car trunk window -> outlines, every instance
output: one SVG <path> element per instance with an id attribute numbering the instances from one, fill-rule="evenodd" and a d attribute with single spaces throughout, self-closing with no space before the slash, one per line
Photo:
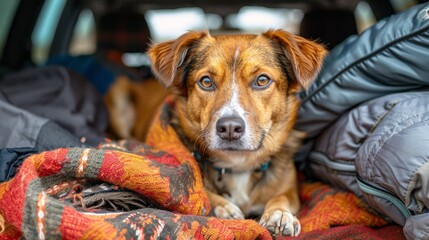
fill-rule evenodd
<path id="1" fill-rule="evenodd" d="M 153 10 L 149 10 L 145 13 L 145 17 L 148 23 L 152 38 L 155 42 L 159 42 L 174 39 L 190 30 L 204 30 L 210 28 L 207 24 L 206 17 L 204 11 L 200 8 L 181 8 L 177 9 L 169 9 Z"/>
<path id="2" fill-rule="evenodd" d="M 357 6 L 354 13 L 356 18 L 357 26 L 359 34 L 360 33 L 364 31 L 366 29 L 376 23 L 376 18 L 369 4 L 365 1 L 361 1 Z"/>
<path id="3" fill-rule="evenodd" d="M 418 2 L 415 0 L 390 0 L 391 3 L 396 12 L 400 12 L 408 8 L 417 4 Z"/>
<path id="4" fill-rule="evenodd" d="M 33 46 L 32 51 L 32 60 L 38 64 L 43 63 L 47 59 L 49 54 L 50 48 L 57 25 L 63 9 L 67 0 L 46 0 L 39 17 L 32 35 L 32 42 Z"/>
<path id="5" fill-rule="evenodd" d="M 11 23 L 12 23 L 13 18 L 20 1 L 16 0 L 2 0 L 2 2 L 0 10 L 0 56 L 4 55 L 3 54 L 3 49 L 6 42 Z"/>
<path id="6" fill-rule="evenodd" d="M 258 6 L 245 6 L 240 9 L 237 14 L 232 14 L 227 17 L 227 25 L 234 29 L 238 29 L 241 31 L 253 33 L 259 33 L 262 31 L 272 28 L 281 28 L 291 32 L 295 34 L 299 34 L 300 24 L 304 14 L 302 10 L 298 9 L 288 8 L 270 8 Z"/>
<path id="7" fill-rule="evenodd" d="M 75 27 L 73 33 L 72 39 L 69 51 L 71 55 L 80 55 L 91 54 L 95 53 L 96 49 L 96 30 L 94 16 L 91 10 L 85 8 L 80 14 Z"/>

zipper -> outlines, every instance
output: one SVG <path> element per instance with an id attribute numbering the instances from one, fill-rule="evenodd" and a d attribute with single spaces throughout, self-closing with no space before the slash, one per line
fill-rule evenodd
<path id="1" fill-rule="evenodd" d="M 359 189 L 363 192 L 373 196 L 379 197 L 388 201 L 394 205 L 401 213 L 405 218 L 412 216 L 412 214 L 406 207 L 402 201 L 387 191 L 379 187 L 374 186 L 366 182 L 358 176 L 356 178 Z M 329 168 L 330 169 L 342 172 L 356 173 L 356 169 L 355 165 L 344 163 L 340 163 L 332 161 L 329 157 L 327 157 L 324 153 L 312 151 L 309 156 L 309 160 L 314 163 L 316 163 Z"/>
<path id="2" fill-rule="evenodd" d="M 320 152 L 313 152 L 315 151 L 311 152 L 309 156 L 309 160 L 313 162 L 327 167 L 330 169 L 339 171 L 344 172 L 349 172 L 356 173 L 356 168 L 355 166 L 351 164 L 335 162 L 333 161 L 328 157 L 324 154 Z"/>
<path id="3" fill-rule="evenodd" d="M 409 211 L 401 200 L 387 191 L 378 187 L 372 185 L 368 183 L 363 180 L 358 176 L 359 177 L 356 177 L 358 185 L 361 190 L 361 191 L 374 196 L 379 197 L 388 201 L 392 203 L 402 214 L 405 218 L 412 216 L 411 212 Z"/>

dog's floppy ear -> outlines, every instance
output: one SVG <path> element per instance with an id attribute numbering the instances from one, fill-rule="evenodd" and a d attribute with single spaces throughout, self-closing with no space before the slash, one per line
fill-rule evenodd
<path id="1" fill-rule="evenodd" d="M 282 50 L 291 63 L 291 66 L 287 66 L 292 70 L 294 74 L 296 79 L 301 87 L 306 88 L 309 86 L 316 76 L 320 69 L 323 59 L 327 52 L 323 46 L 311 41 L 282 30 L 270 30 L 262 34 L 262 35 L 277 42 L 281 46 Z"/>
<path id="2" fill-rule="evenodd" d="M 179 37 L 178 39 L 157 44 L 151 46 L 148 51 L 148 55 L 151 62 L 151 66 L 152 70 L 158 79 L 167 87 L 171 86 L 173 84 L 179 84 L 181 80 L 178 75 L 178 69 L 183 65 L 188 51 L 192 44 L 198 40 L 208 35 L 208 33 L 202 32 L 191 31 Z"/>

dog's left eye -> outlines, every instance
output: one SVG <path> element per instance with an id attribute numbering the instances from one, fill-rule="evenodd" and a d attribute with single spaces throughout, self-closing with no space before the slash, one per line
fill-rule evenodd
<path id="1" fill-rule="evenodd" d="M 199 87 L 206 91 L 213 91 L 215 88 L 215 86 L 213 82 L 210 78 L 206 76 L 206 77 L 201 78 L 198 83 Z"/>
<path id="2" fill-rule="evenodd" d="M 258 89 L 264 89 L 268 87 L 271 84 L 272 80 L 268 77 L 265 75 L 261 75 L 254 81 L 253 86 L 253 88 Z"/>

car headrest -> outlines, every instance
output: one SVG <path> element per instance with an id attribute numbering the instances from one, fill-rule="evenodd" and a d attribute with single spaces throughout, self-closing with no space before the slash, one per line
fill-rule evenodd
<path id="1" fill-rule="evenodd" d="M 146 52 L 150 40 L 150 33 L 148 25 L 143 14 L 132 12 L 123 12 L 110 12 L 100 17 L 97 26 L 97 50 L 101 51 L 108 50 L 113 50 L 123 52 Z"/>
<path id="2" fill-rule="evenodd" d="M 319 41 L 321 43 L 325 44 L 328 49 L 331 49 L 340 43 L 344 40 L 351 35 L 357 34 L 357 29 L 355 17 L 353 11 L 343 10 L 314 10 L 306 13 L 303 18 L 301 23 L 300 30 L 300 35 L 307 38 Z"/>

